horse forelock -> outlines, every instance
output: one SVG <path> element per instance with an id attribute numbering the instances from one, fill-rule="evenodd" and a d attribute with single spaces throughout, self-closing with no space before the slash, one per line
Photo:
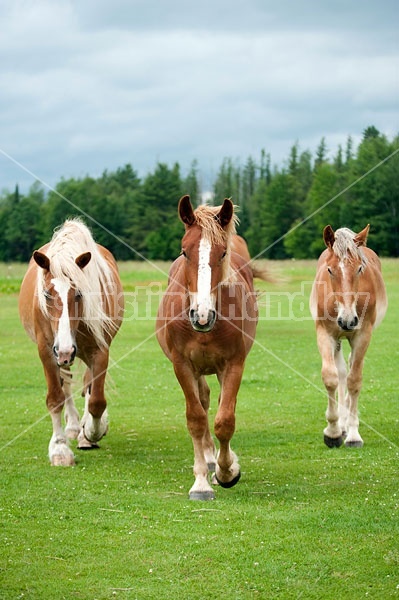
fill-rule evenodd
<path id="1" fill-rule="evenodd" d="M 114 291 L 115 281 L 110 267 L 99 251 L 90 231 L 84 223 L 78 219 L 72 219 L 65 222 L 63 226 L 56 230 L 47 249 L 46 254 L 50 261 L 50 277 L 66 283 L 81 295 L 83 304 L 83 312 L 82 319 L 100 347 L 108 346 L 105 337 L 105 332 L 111 333 L 114 328 L 112 317 L 107 314 L 107 310 L 104 304 L 107 294 Z M 47 305 L 44 295 L 45 272 L 40 267 L 38 273 L 37 286 L 39 306 L 44 314 L 48 315 Z M 91 261 L 82 269 L 76 264 L 75 259 L 84 252 L 91 252 Z"/>
<path id="2" fill-rule="evenodd" d="M 211 244 L 229 244 L 232 235 L 236 233 L 236 226 L 238 223 L 238 218 L 236 214 L 233 214 L 233 217 L 226 228 L 222 228 L 217 218 L 215 218 L 221 209 L 221 206 L 213 207 L 215 206 L 201 205 L 194 211 L 195 220 L 196 224 L 201 227 L 203 235 L 209 240 Z"/>
<path id="3" fill-rule="evenodd" d="M 356 259 L 359 259 L 364 266 L 367 262 L 362 247 L 357 246 L 355 242 L 356 233 L 348 228 L 341 228 L 336 230 L 334 243 L 332 248 L 334 253 L 340 261 L 345 261 L 352 262 Z"/>

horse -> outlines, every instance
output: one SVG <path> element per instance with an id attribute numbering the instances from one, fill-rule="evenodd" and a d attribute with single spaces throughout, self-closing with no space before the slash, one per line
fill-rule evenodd
<path id="1" fill-rule="evenodd" d="M 54 234 L 50 242 L 34 252 L 21 285 L 19 299 L 20 319 L 28 335 L 37 345 L 47 384 L 46 404 L 52 420 L 52 436 L 49 443 L 49 458 L 52 466 L 74 466 L 75 460 L 67 439 L 78 439 L 78 448 L 85 449 L 98 447 L 97 442 L 106 434 L 108 427 L 104 389 L 109 357 L 109 347 L 122 322 L 124 306 L 123 293 L 117 265 L 113 256 L 105 247 L 96 244 L 88 227 L 80 219 L 68 219 Z M 73 399 L 71 388 L 72 373 L 70 369 L 76 357 L 82 360 L 87 367 L 83 379 L 84 412 L 81 423 Z M 66 427 L 64 431 L 61 417 L 64 406 Z"/>
<path id="2" fill-rule="evenodd" d="M 363 441 L 359 433 L 358 399 L 362 383 L 363 362 L 373 331 L 383 320 L 387 307 L 387 297 L 381 270 L 381 263 L 375 252 L 366 246 L 369 229 L 369 224 L 357 234 L 347 228 L 342 228 L 335 231 L 329 225 L 324 228 L 323 236 L 326 248 L 318 259 L 317 270 L 310 297 L 310 311 L 315 322 L 318 348 L 322 359 L 322 377 L 328 396 L 328 404 L 326 415 L 328 425 L 324 430 L 324 442 L 329 447 L 340 447 L 345 439 L 346 447 L 363 447 Z M 348 372 L 343 354 L 342 343 L 345 339 L 349 341 L 350 349 Z M 338 390 L 338 403 L 335 401 Z"/>
<path id="3" fill-rule="evenodd" d="M 257 303 L 253 285 L 253 275 L 247 247 L 243 239 L 236 235 L 235 228 L 237 220 L 231 199 L 225 199 L 222 206 L 216 207 L 202 205 L 193 210 L 189 196 L 185 195 L 179 201 L 178 214 L 185 227 L 181 254 L 171 266 L 167 288 L 160 302 L 156 325 L 156 335 L 161 348 L 166 356 L 173 364 L 175 374 L 185 396 L 187 427 L 192 439 L 194 451 L 194 473 L 195 481 L 188 494 L 191 500 L 212 500 L 216 497 L 211 484 L 217 483 L 226 489 L 233 486 L 240 480 L 240 468 L 237 456 L 231 449 L 230 442 L 235 430 L 235 408 L 246 358 L 254 341 L 258 317 Z M 216 374 L 220 385 L 219 403 L 213 429 L 220 445 L 218 453 L 209 429 L 208 412 L 210 401 L 210 389 L 204 376 Z"/>

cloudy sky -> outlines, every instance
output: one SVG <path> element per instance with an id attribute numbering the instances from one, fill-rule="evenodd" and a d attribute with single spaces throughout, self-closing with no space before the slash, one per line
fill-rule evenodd
<path id="1" fill-rule="evenodd" d="M 0 189 L 13 189 L 17 181 L 24 191 L 38 178 L 51 187 L 62 177 L 96 176 L 130 162 L 141 176 L 154 169 L 157 162 L 180 163 L 184 176 L 196 158 L 204 191 L 209 188 L 225 156 L 244 162 L 249 155 L 258 158 L 262 148 L 271 154 L 273 164 L 282 164 L 294 142 L 313 153 L 323 135 L 332 154 L 351 134 L 357 143 L 365 126 L 374 125 L 390 138 L 399 133 L 399 10 L 397 0 L 332 0 L 328 2 L 311 0 L 202 0 L 198 3 L 178 0 L 2 0 L 0 4 Z"/>

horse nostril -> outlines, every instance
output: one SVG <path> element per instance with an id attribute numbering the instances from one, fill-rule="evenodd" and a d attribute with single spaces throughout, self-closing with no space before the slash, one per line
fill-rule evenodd
<path id="1" fill-rule="evenodd" d="M 339 318 L 338 318 L 337 322 L 339 327 L 342 328 L 343 328 L 343 321 L 341 317 Z"/>
<path id="2" fill-rule="evenodd" d="M 58 358 L 58 349 L 56 345 L 54 345 L 53 348 L 53 352 L 56 358 Z"/>
<path id="3" fill-rule="evenodd" d="M 73 361 L 75 357 L 77 352 L 77 348 L 76 345 L 73 345 L 73 350 L 71 356 L 71 362 Z"/>
<path id="4" fill-rule="evenodd" d="M 357 316 L 357 315 L 353 318 L 352 325 L 354 327 L 356 327 L 358 324 L 359 320 Z"/>
<path id="5" fill-rule="evenodd" d="M 196 319 L 195 320 L 196 311 L 194 309 L 190 309 L 189 314 L 190 321 L 195 321 Z"/>

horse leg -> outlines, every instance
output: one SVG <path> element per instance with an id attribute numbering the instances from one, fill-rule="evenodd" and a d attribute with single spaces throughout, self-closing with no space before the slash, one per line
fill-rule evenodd
<path id="1" fill-rule="evenodd" d="M 345 445 L 349 447 L 363 447 L 363 441 L 358 430 L 359 425 L 358 410 L 358 399 L 362 384 L 362 374 L 364 358 L 368 347 L 371 335 L 371 331 L 361 335 L 353 343 L 352 348 L 350 369 L 347 380 L 348 390 L 349 409 L 348 424 L 348 430 Z"/>
<path id="2" fill-rule="evenodd" d="M 328 402 L 326 414 L 326 418 L 328 423 L 327 427 L 323 431 L 325 444 L 329 447 L 338 447 L 342 445 L 343 441 L 341 428 L 338 422 L 339 418 L 338 404 L 336 398 L 336 393 L 339 383 L 339 376 L 337 367 L 334 359 L 336 344 L 336 340 L 332 339 L 322 327 L 319 327 L 317 331 L 317 341 L 322 360 L 322 377 L 328 396 Z"/>
<path id="3" fill-rule="evenodd" d="M 53 431 L 49 444 L 48 452 L 51 465 L 56 466 L 73 466 L 75 463 L 73 454 L 68 445 L 68 441 L 62 426 L 61 417 L 65 401 L 65 395 L 61 385 L 60 375 L 59 370 L 55 363 L 47 344 L 42 345 L 39 340 L 38 344 L 39 354 L 43 364 L 48 391 L 47 390 L 46 404 L 51 416 Z"/>
<path id="4" fill-rule="evenodd" d="M 198 381 L 199 397 L 201 404 L 205 411 L 207 416 L 205 433 L 203 437 L 203 451 L 208 467 L 208 471 L 213 474 L 215 470 L 216 450 L 215 445 L 211 435 L 209 427 L 208 412 L 210 404 L 210 389 L 206 381 L 205 377 L 201 376 Z"/>
<path id="5" fill-rule="evenodd" d="M 106 401 L 104 392 L 105 380 L 108 363 L 108 351 L 98 351 L 94 357 L 91 368 L 86 371 L 85 378 L 85 409 L 81 424 L 82 428 L 78 438 L 79 442 L 78 447 L 82 449 L 94 448 L 98 447 L 97 442 L 108 432 L 108 417 L 106 409 Z"/>
<path id="6" fill-rule="evenodd" d="M 207 412 L 201 401 L 199 387 L 204 392 L 203 380 L 200 385 L 191 370 L 186 364 L 174 361 L 174 367 L 175 373 L 184 393 L 186 401 L 186 415 L 187 427 L 192 439 L 194 451 L 194 465 L 193 469 L 195 481 L 189 492 L 189 498 L 192 500 L 213 500 L 215 496 L 214 491 L 208 481 L 208 466 L 204 451 L 204 439 L 207 440 L 207 430 L 209 430 Z"/>
<path id="7" fill-rule="evenodd" d="M 237 457 L 230 447 L 230 442 L 235 430 L 235 409 L 237 396 L 241 381 L 243 369 L 243 364 L 237 365 L 229 365 L 222 376 L 218 376 L 221 386 L 221 391 L 218 409 L 215 420 L 215 432 L 220 444 L 220 448 L 218 454 L 215 475 L 218 482 L 222 487 L 229 488 L 234 486 L 240 480 L 240 468 Z"/>
<path id="8" fill-rule="evenodd" d="M 74 404 L 72 390 L 72 374 L 69 367 L 60 367 L 60 373 L 65 399 L 65 420 L 66 424 L 65 431 L 66 436 L 70 439 L 77 439 L 80 431 L 79 414 Z"/>
<path id="9" fill-rule="evenodd" d="M 338 412 L 339 416 L 338 421 L 338 425 L 341 430 L 343 438 L 346 437 L 348 413 L 347 399 L 346 394 L 346 388 L 347 370 L 345 360 L 343 354 L 342 345 L 341 341 L 338 341 L 335 351 L 335 363 L 338 374 Z"/>

